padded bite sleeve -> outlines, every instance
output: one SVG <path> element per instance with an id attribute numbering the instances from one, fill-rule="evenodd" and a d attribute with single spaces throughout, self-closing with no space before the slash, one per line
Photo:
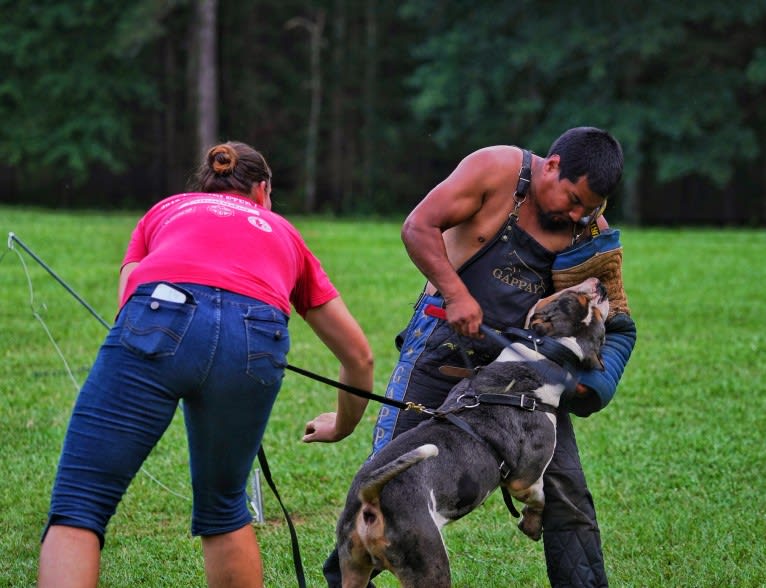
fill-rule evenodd
<path id="1" fill-rule="evenodd" d="M 605 370 L 583 370 L 578 373 L 579 382 L 590 388 L 591 392 L 583 396 L 573 395 L 564 400 L 567 409 L 578 416 L 585 417 L 604 408 L 611 400 L 615 393 L 619 382 L 635 345 L 637 333 L 635 324 L 629 315 L 620 312 L 606 322 L 606 340 L 601 353 Z"/>
<path id="2" fill-rule="evenodd" d="M 556 257 L 552 269 L 553 290 L 558 291 L 578 284 L 590 277 L 597 277 L 606 288 L 610 304 L 609 319 L 619 313 L 630 314 L 627 297 L 623 286 L 622 271 L 622 248 L 619 238 L 620 230 L 608 229 L 593 238 L 563 252 Z"/>

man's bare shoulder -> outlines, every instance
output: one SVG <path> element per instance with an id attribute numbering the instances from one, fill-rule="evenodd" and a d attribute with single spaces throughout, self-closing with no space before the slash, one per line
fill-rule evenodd
<path id="1" fill-rule="evenodd" d="M 468 155 L 464 160 L 483 165 L 500 169 L 518 168 L 521 162 L 522 154 L 522 150 L 518 147 L 507 145 L 495 145 L 481 148 Z"/>
<path id="2" fill-rule="evenodd" d="M 513 178 L 517 178 L 522 159 L 521 150 L 515 147 L 504 145 L 497 145 L 482 148 L 475 151 L 466 156 L 459 164 L 449 179 L 456 182 L 452 185 L 473 186 L 473 190 L 481 192 L 484 197 L 499 189 L 504 189 Z"/>
<path id="3" fill-rule="evenodd" d="M 471 169 L 470 175 L 476 177 L 476 185 L 481 187 L 481 202 L 471 216 L 444 232 L 443 236 L 448 255 L 454 267 L 458 267 L 487 243 L 507 221 L 508 217 L 514 206 L 513 195 L 515 191 L 523 152 L 518 147 L 499 145 L 483 148 L 474 152 L 461 162 Z"/>

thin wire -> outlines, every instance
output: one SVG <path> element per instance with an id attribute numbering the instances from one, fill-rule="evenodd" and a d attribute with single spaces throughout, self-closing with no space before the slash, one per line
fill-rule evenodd
<path id="1" fill-rule="evenodd" d="M 13 241 L 19 242 L 11 232 L 8 241 L 8 249 L 13 250 L 21 262 L 28 285 L 30 298 L 30 306 L 33 316 L 38 320 L 63 363 L 67 373 L 77 392 L 81 386 L 77 381 L 64 354 L 59 346 L 56 342 L 50 330 L 41 315 L 37 311 L 35 307 L 35 302 L 34 289 L 27 265 L 22 255 L 13 245 Z M 153 475 L 142 464 L 140 471 L 146 475 L 149 479 L 171 494 L 188 501 L 192 500 L 189 497 L 173 490 L 163 483 Z M 5 258 L 7 251 L 0 257 L 0 263 Z M 35 255 L 31 256 L 40 263 L 42 262 Z M 24 246 L 24 250 L 31 254 L 31 252 Z M 42 308 L 45 309 L 45 304 L 42 304 Z M 102 324 L 105 324 L 102 319 Z"/>
<path id="2" fill-rule="evenodd" d="M 15 248 L 11 247 L 19 259 L 22 265 L 28 285 L 30 298 L 29 299 L 30 308 L 35 319 L 39 322 L 57 353 L 61 359 L 65 367 L 66 371 L 76 390 L 79 390 L 80 386 L 75 377 L 67 360 L 60 347 L 55 340 L 50 330 L 42 317 L 35 307 L 34 291 L 30 275 L 25 261 L 22 255 Z M 44 303 L 41 309 L 46 309 Z"/>
<path id="3" fill-rule="evenodd" d="M 12 243 L 15 242 L 28 254 L 44 269 L 71 295 L 85 308 L 108 330 L 110 327 L 109 323 L 105 320 L 75 291 L 49 266 L 43 260 L 12 232 L 10 232 L 8 238 L 8 246 L 13 247 Z"/>

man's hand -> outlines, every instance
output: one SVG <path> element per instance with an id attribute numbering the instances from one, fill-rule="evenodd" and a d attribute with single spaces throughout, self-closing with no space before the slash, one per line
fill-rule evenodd
<path id="1" fill-rule="evenodd" d="M 480 329 L 483 318 L 483 313 L 481 308 L 475 299 L 466 292 L 464 296 L 450 300 L 445 300 L 446 304 L 446 319 L 452 328 L 461 335 L 476 338 L 481 338 Z"/>

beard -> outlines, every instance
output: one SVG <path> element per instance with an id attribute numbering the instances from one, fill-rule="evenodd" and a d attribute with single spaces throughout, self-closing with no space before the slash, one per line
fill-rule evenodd
<path id="1" fill-rule="evenodd" d="M 558 232 L 572 227 L 572 221 L 558 213 L 552 212 L 544 212 L 538 208 L 537 212 L 538 222 L 543 229 L 547 231 Z"/>

